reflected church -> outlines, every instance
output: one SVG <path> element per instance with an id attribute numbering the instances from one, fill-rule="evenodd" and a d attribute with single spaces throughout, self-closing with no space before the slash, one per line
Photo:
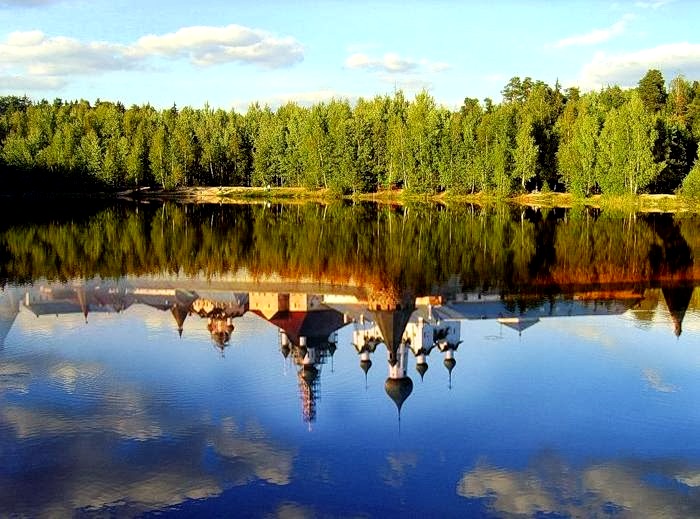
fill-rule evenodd
<path id="1" fill-rule="evenodd" d="M 59 284 L 46 283 L 22 288 L 6 288 L 0 296 L 0 348 L 22 307 L 38 317 L 80 314 L 88 324 L 92 313 L 122 313 L 136 304 L 172 314 L 174 330 L 182 337 L 186 321 L 198 318 L 207 329 L 213 345 L 222 356 L 235 338 L 236 319 L 249 313 L 278 329 L 278 347 L 281 354 L 296 370 L 303 421 L 310 424 L 317 419 L 317 402 L 321 394 L 322 371 L 338 349 L 338 331 L 347 326 L 352 328 L 352 343 L 366 382 L 368 372 L 377 363 L 378 349 L 385 350 L 387 376 L 384 386 L 386 394 L 394 403 L 399 414 L 415 388 L 409 367 L 410 363 L 422 382 L 436 356 L 443 365 L 447 387 L 451 389 L 460 343 L 469 340 L 469 322 L 475 320 L 491 320 L 500 327 L 521 335 L 545 318 L 629 314 L 642 322 L 649 320 L 661 305 L 668 314 L 675 335 L 679 336 L 695 287 L 691 285 L 667 284 L 658 288 L 641 290 L 590 290 L 543 298 L 519 294 L 513 296 L 484 292 L 464 292 L 454 287 L 443 294 L 417 297 L 409 293 L 397 295 L 395 291 L 376 292 L 353 289 L 338 294 L 327 289 L 312 291 L 281 290 L 280 283 L 259 283 L 251 289 L 251 283 L 225 283 L 145 277 L 114 280 L 96 279 Z"/>

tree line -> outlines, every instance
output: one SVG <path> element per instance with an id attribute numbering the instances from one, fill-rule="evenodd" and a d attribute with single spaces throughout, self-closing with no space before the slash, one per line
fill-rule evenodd
<path id="1" fill-rule="evenodd" d="M 613 85 L 597 92 L 581 93 L 576 87 L 563 90 L 529 78 L 513 77 L 503 89 L 501 104 L 469 98 L 455 111 L 439 106 L 426 90 L 408 100 L 401 91 L 351 103 L 340 98 L 306 107 L 290 102 L 275 110 L 254 103 L 245 114 L 208 107 L 157 110 L 149 105 L 126 108 L 120 103 L 76 101 L 34 102 L 25 97 L 0 96 L 0 173 L 6 190 L 49 189 L 116 190 L 149 186 L 170 189 L 187 186 L 282 186 L 327 189 L 343 195 L 399 188 L 415 193 L 485 193 L 503 197 L 530 191 L 568 191 L 580 197 L 595 194 L 683 193 L 700 199 L 700 161 L 696 160 L 700 133 L 700 82 L 677 77 L 667 85 L 659 70 L 649 70 L 634 89 L 625 90 Z"/>

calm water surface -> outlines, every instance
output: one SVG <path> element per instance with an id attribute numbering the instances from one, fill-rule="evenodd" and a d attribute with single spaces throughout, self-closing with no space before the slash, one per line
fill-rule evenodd
<path id="1" fill-rule="evenodd" d="M 0 516 L 103 516 L 370 517 L 406 516 L 443 517 L 700 517 L 700 219 L 693 216 L 604 214 L 588 210 L 557 210 L 350 206 L 186 206 L 149 204 L 32 211 L 7 207 L 0 230 L 0 490 Z"/>

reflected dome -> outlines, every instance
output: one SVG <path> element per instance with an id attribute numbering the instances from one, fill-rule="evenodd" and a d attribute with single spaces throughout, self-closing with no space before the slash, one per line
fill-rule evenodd
<path id="1" fill-rule="evenodd" d="M 400 411 L 405 400 L 411 395 L 413 388 L 413 383 L 410 377 L 403 377 L 401 378 L 388 378 L 385 383 L 385 390 L 387 394 L 394 402 L 399 412 Z"/>
<path id="2" fill-rule="evenodd" d="M 366 360 L 361 360 L 360 362 L 360 366 L 366 375 L 367 374 L 372 365 L 372 361 L 368 359 Z"/>

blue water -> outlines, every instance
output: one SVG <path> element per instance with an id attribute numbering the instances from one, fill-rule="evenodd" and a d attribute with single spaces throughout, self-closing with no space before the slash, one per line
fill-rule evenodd
<path id="1" fill-rule="evenodd" d="M 669 312 L 659 303 L 650 322 L 636 319 L 634 309 L 612 315 L 543 318 L 520 334 L 494 319 L 460 321 L 461 337 L 451 381 L 440 351 L 432 350 L 424 379 L 416 372 L 413 354 L 408 357 L 413 390 L 399 411 L 384 389 L 389 367 L 385 346 L 378 346 L 366 378 L 352 343 L 357 322 L 339 329 L 336 351 L 319 365 L 313 420 L 306 418 L 297 364 L 281 355 L 279 329 L 252 311 L 233 319 L 234 329 L 223 352 L 211 339 L 206 319 L 188 315 L 180 338 L 172 313 L 137 303 L 120 313 L 75 313 L 36 316 L 21 303 L 0 348 L 0 516 L 137 516 L 141 515 L 255 517 L 535 517 L 700 517 L 700 312 L 690 307 L 684 315 L 682 335 L 676 337 Z"/>

